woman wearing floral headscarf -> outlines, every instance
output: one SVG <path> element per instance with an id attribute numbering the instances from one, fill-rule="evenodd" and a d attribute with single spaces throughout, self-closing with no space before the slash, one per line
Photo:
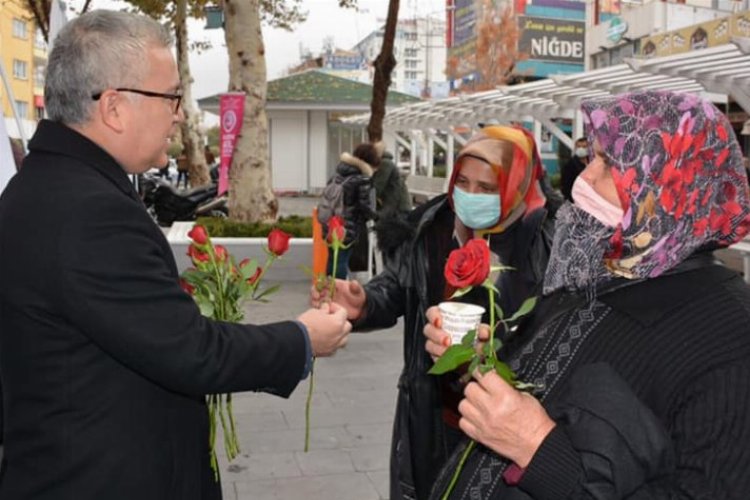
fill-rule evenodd
<path id="1" fill-rule="evenodd" d="M 440 379 L 426 373 L 432 363 L 424 350 L 422 336 L 427 308 L 444 300 L 454 292 L 446 285 L 443 269 L 449 253 L 475 236 L 488 240 L 493 259 L 516 269 L 499 275 L 495 285 L 501 290 L 500 305 L 507 311 L 515 311 L 526 298 L 539 294 L 550 249 L 552 228 L 548 220 L 540 178 L 543 172 L 533 139 L 524 129 L 493 125 L 483 129 L 472 137 L 458 154 L 447 194 L 438 197 L 409 213 L 409 232 L 393 238 L 401 243 L 385 270 L 362 287 L 357 282 L 337 281 L 335 300 L 346 307 L 355 329 L 378 329 L 392 327 L 400 317 L 404 315 L 404 351 L 405 365 L 399 383 L 399 395 L 392 446 L 391 467 L 391 499 L 409 498 L 426 499 L 442 464 L 455 444 L 460 441 L 457 406 L 463 387 L 446 378 Z M 483 305 L 489 311 L 486 294 L 472 293 L 460 299 Z M 312 290 L 312 303 L 317 304 L 320 299 L 319 292 Z"/>
<path id="2" fill-rule="evenodd" d="M 524 381 L 537 384 L 536 397 L 516 391 L 493 374 L 477 375 L 459 406 L 462 430 L 482 444 L 468 459 L 450 499 L 470 491 L 475 499 L 746 499 L 750 490 L 750 337 L 750 291 L 740 277 L 713 259 L 711 251 L 738 241 L 750 231 L 750 196 L 740 150 L 727 120 L 712 104 L 688 93 L 644 92 L 587 102 L 582 105 L 592 158 L 573 189 L 574 203 L 558 211 L 558 225 L 544 285 L 544 298 L 533 320 L 500 352 Z M 443 493 L 463 447 L 459 447 L 433 490 L 436 499 Z M 443 331 L 427 326 L 427 351 L 440 356 Z"/>

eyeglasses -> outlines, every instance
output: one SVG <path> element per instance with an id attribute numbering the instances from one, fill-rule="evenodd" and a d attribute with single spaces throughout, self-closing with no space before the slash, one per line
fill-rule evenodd
<path id="1" fill-rule="evenodd" d="M 172 111 L 175 115 L 178 113 L 183 95 L 181 94 L 162 93 L 137 89 L 127 88 L 116 88 L 115 91 L 122 92 L 130 92 L 142 95 L 148 97 L 154 97 L 168 99 L 174 101 L 174 105 Z M 99 92 L 91 96 L 94 101 L 99 100 L 104 92 Z"/>

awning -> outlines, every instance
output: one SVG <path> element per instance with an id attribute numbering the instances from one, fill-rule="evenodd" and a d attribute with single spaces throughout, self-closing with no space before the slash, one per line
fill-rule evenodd
<path id="1" fill-rule="evenodd" d="M 529 83 L 502 87 L 495 90 L 400 106 L 389 111 L 384 120 L 384 126 L 395 131 L 422 129 L 449 129 L 493 119 L 505 122 L 535 120 L 547 125 L 555 118 L 574 118 L 581 100 L 639 90 L 665 90 L 699 93 L 716 102 L 727 102 L 727 96 L 733 98 L 746 112 L 750 112 L 750 37 L 732 38 L 732 43 L 681 54 L 648 59 L 640 58 L 626 59 L 625 63 L 605 68 L 570 75 L 556 76 Z M 345 122 L 365 124 L 369 121 L 369 113 L 348 117 Z"/>

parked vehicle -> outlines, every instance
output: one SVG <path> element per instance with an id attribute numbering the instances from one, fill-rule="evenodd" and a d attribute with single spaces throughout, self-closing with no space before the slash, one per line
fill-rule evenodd
<path id="1" fill-rule="evenodd" d="M 217 187 L 215 183 L 186 190 L 179 191 L 168 182 L 157 176 L 146 174 L 141 179 L 139 185 L 139 191 L 148 211 L 161 226 L 169 226 L 176 221 L 189 221 L 201 216 L 227 217 L 227 196 L 217 196 Z"/>

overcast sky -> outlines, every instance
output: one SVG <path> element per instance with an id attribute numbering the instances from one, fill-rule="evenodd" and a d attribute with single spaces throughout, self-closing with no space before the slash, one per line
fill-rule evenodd
<path id="1" fill-rule="evenodd" d="M 384 21 L 387 14 L 388 0 L 359 0 L 359 11 L 338 8 L 336 0 L 304 0 L 303 4 L 309 13 L 307 21 L 295 27 L 294 32 L 265 28 L 264 34 L 268 80 L 282 76 L 284 70 L 299 61 L 300 43 L 315 54 L 320 51 L 324 38 L 332 36 L 337 47 L 345 49 L 350 48 Z M 213 48 L 207 52 L 191 55 L 191 69 L 194 77 L 193 94 L 197 99 L 227 90 L 228 74 L 228 63 L 222 30 L 204 30 L 205 20 L 190 23 L 190 35 L 192 40 L 206 40 L 212 42 Z M 435 17 L 444 17 L 446 0 L 400 0 L 400 18 L 429 15 Z M 122 9 L 126 4 L 117 0 L 92 0 L 93 8 Z M 85 0 L 68 0 L 67 5 L 80 9 Z"/>

